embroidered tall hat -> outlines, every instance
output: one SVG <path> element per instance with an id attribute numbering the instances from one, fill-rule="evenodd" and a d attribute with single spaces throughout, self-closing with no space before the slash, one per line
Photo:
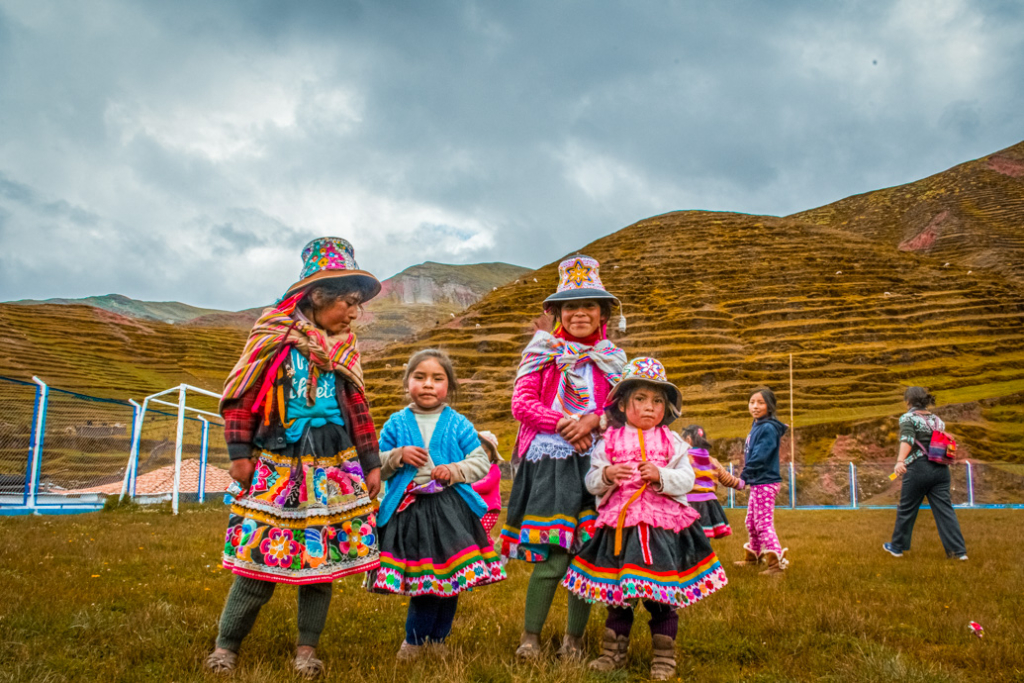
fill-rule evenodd
<path id="1" fill-rule="evenodd" d="M 680 416 L 682 404 L 681 392 L 674 384 L 669 381 L 663 364 L 656 359 L 649 357 L 639 357 L 627 363 L 622 375 L 622 379 L 612 388 L 607 397 L 606 407 L 611 407 L 617 402 L 619 397 L 628 387 L 638 384 L 647 384 L 656 386 L 666 391 L 668 398 L 668 408 L 662 424 L 667 424 Z"/>
<path id="2" fill-rule="evenodd" d="M 342 238 L 326 236 L 314 239 L 305 246 L 302 252 L 303 267 L 298 281 L 290 287 L 282 299 L 287 297 L 315 283 L 331 279 L 346 279 L 360 292 L 363 302 L 370 300 L 381 292 L 381 282 L 369 272 L 360 270 L 354 256 L 354 250 L 351 244 Z"/>
<path id="3" fill-rule="evenodd" d="M 622 309 L 621 301 L 605 289 L 600 277 L 600 265 L 597 260 L 587 256 L 577 254 L 562 261 L 559 265 L 559 283 L 555 292 L 544 300 L 544 307 L 547 311 L 551 306 L 560 304 L 567 301 L 584 299 L 597 300 L 609 300 L 618 305 L 620 317 L 618 327 L 621 332 L 626 331 L 626 322 Z"/>

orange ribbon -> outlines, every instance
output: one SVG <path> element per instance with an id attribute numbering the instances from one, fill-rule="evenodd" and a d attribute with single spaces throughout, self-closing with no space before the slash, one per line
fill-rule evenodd
<path id="1" fill-rule="evenodd" d="M 618 556 L 621 552 L 622 540 L 622 536 L 625 519 L 628 509 L 644 492 L 650 483 L 645 482 L 627 501 L 623 506 L 619 513 L 615 535 L 614 552 L 614 556 Z M 647 457 L 643 430 L 637 429 L 638 433 L 642 462 L 647 462 Z"/>

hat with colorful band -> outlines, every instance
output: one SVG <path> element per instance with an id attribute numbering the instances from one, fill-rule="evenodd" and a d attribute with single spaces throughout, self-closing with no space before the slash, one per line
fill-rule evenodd
<path id="1" fill-rule="evenodd" d="M 354 250 L 350 243 L 340 237 L 320 237 L 309 242 L 302 251 L 303 267 L 299 280 L 288 289 L 284 298 L 315 283 L 327 280 L 344 278 L 351 281 L 353 288 L 361 293 L 363 302 L 370 300 L 380 292 L 381 284 L 378 279 L 368 272 L 359 269 L 354 257 Z"/>
<path id="2" fill-rule="evenodd" d="M 559 284 L 555 293 L 544 300 L 545 309 L 550 305 L 570 300 L 591 299 L 598 300 L 602 299 L 614 301 L 618 304 L 618 299 L 606 290 L 600 278 L 599 269 L 599 262 L 595 259 L 581 255 L 576 255 L 561 262 L 559 266 Z"/>
<path id="3" fill-rule="evenodd" d="M 632 385 L 643 383 L 657 386 L 667 391 L 669 404 L 663 424 L 667 424 L 680 416 L 682 404 L 681 392 L 674 384 L 669 381 L 663 364 L 656 359 L 648 357 L 641 357 L 628 362 L 623 372 L 621 380 L 612 388 L 607 397 L 606 406 L 613 406 L 625 389 Z"/>

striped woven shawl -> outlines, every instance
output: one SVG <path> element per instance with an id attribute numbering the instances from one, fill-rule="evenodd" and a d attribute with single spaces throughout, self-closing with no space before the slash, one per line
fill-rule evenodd
<path id="1" fill-rule="evenodd" d="M 257 321 L 249 335 L 243 353 L 226 380 L 221 402 L 240 397 L 253 387 L 271 366 L 277 366 L 290 348 L 294 347 L 310 360 L 311 365 L 317 372 L 311 372 L 307 390 L 307 400 L 315 399 L 316 383 L 315 375 L 319 372 L 332 372 L 342 375 L 353 383 L 362 391 L 364 386 L 359 352 L 356 347 L 356 338 L 353 332 L 332 337 L 306 320 L 295 311 L 303 291 L 284 300 L 275 307 L 266 309 Z"/>
<path id="2" fill-rule="evenodd" d="M 590 390 L 585 379 L 578 371 L 581 364 L 588 360 L 593 362 L 604 374 L 612 387 L 619 382 L 627 359 L 625 353 L 606 338 L 592 346 L 559 338 L 544 331 L 538 331 L 524 350 L 516 379 L 532 373 L 542 371 L 548 364 L 555 363 L 560 373 L 558 397 L 566 414 L 583 414 L 590 398 Z"/>

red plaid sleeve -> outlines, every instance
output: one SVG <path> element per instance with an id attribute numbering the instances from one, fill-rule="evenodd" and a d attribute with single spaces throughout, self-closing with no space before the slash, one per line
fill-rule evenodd
<path id="1" fill-rule="evenodd" d="M 344 406 L 346 423 L 349 427 L 351 437 L 364 472 L 380 467 L 379 446 L 376 431 L 365 396 L 362 391 L 347 381 L 337 383 Z"/>
<path id="2" fill-rule="evenodd" d="M 231 399 L 224 402 L 221 412 L 224 422 L 224 433 L 227 444 L 230 459 L 235 460 L 250 457 L 251 451 L 259 424 L 260 415 L 252 411 L 258 393 L 254 388 L 237 399 Z"/>

